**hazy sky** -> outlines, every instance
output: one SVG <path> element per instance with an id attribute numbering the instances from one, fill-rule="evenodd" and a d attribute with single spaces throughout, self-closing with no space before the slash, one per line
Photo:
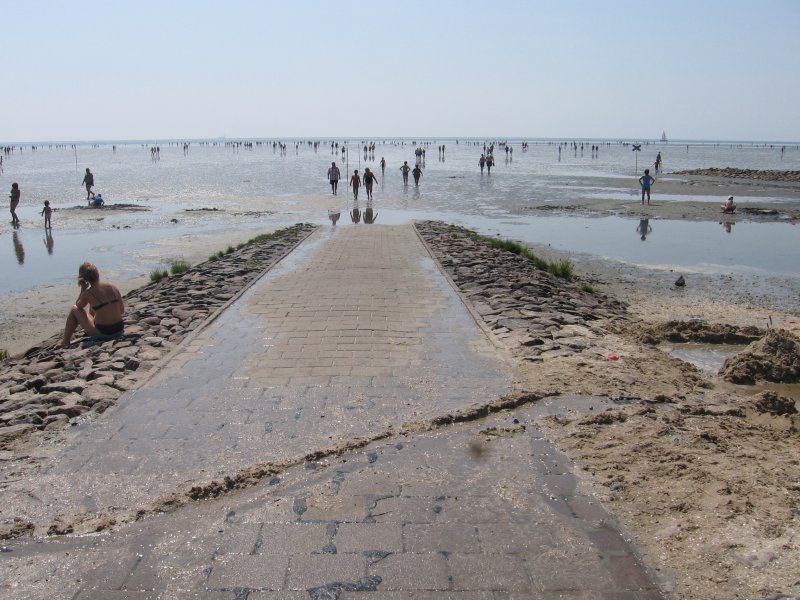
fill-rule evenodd
<path id="1" fill-rule="evenodd" d="M 0 0 L 3 29 L 2 93 L 0 97 L 0 142 L 218 137 L 458 137 L 657 138 L 664 129 L 670 139 L 702 139 L 800 141 L 800 68 L 800 0 L 681 0 L 677 1 L 551 0 L 406 0 L 398 1 L 248 0 L 111 0 L 83 1 Z"/>

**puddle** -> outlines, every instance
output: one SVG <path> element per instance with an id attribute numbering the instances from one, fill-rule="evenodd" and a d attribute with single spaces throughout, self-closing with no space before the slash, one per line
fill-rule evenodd
<path id="1" fill-rule="evenodd" d="M 659 345 L 659 349 L 677 358 L 693 365 L 705 372 L 712 375 L 717 375 L 726 359 L 736 355 L 744 349 L 746 345 L 702 344 L 691 343 L 677 344 L 664 343 Z M 783 384 L 762 382 L 755 385 L 741 385 L 736 388 L 744 393 L 754 395 L 767 391 L 775 392 L 781 396 L 795 400 L 795 405 L 800 411 L 800 384 Z"/>
<path id="2" fill-rule="evenodd" d="M 683 344 L 659 344 L 659 349 L 677 358 L 693 365 L 705 372 L 716 375 L 726 360 L 742 351 L 747 346 L 741 345 L 726 345 L 704 344 L 687 343 Z"/>

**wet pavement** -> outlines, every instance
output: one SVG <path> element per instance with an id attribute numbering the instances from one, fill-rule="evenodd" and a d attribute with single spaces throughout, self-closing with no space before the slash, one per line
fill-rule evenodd
<path id="1" fill-rule="evenodd" d="M 602 507 L 581 492 L 568 460 L 551 446 L 531 421 L 538 412 L 599 399 L 558 398 L 463 423 L 442 425 L 441 416 L 487 403 L 514 391 L 514 369 L 490 341 L 437 268 L 411 226 L 374 226 L 318 231 L 203 330 L 185 342 L 153 379 L 95 422 L 85 423 L 61 456 L 43 465 L 34 485 L 5 496 L 15 512 L 40 522 L 74 523 L 76 532 L 92 523 L 130 520 L 139 510 L 143 520 L 93 535 L 13 541 L 0 554 L 0 589 L 5 597 L 24 598 L 544 598 L 660 599 L 662 594 Z M 159 514 L 151 514 L 166 497 L 185 497 L 186 490 L 269 463 L 283 465 L 249 488 Z M 353 441 L 375 440 L 355 450 Z"/>

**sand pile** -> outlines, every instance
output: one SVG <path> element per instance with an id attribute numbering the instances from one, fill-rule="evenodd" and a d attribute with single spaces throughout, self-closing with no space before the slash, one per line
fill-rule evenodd
<path id="1" fill-rule="evenodd" d="M 777 383 L 795 383 L 800 382 L 800 339 L 789 332 L 784 330 L 769 330 L 763 338 L 750 344 L 743 352 L 725 361 L 720 373 L 725 380 L 738 384 L 754 384 L 758 381 L 765 381 Z"/>

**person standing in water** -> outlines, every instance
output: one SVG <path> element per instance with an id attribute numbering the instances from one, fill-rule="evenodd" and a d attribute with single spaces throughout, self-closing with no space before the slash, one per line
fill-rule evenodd
<path id="1" fill-rule="evenodd" d="M 420 178 L 422 175 L 422 171 L 419 165 L 415 165 L 414 170 L 413 168 L 412 173 L 415 183 L 416 186 L 419 186 L 419 182 Z"/>
<path id="2" fill-rule="evenodd" d="M 382 176 L 386 175 L 385 174 L 386 162 L 384 157 L 382 157 L 380 163 L 381 168 L 382 172 Z"/>
<path id="3" fill-rule="evenodd" d="M 91 198 L 92 194 L 92 188 L 94 184 L 94 178 L 89 168 L 86 168 L 85 176 L 84 177 L 82 183 L 85 187 L 87 191 L 87 200 Z"/>
<path id="4" fill-rule="evenodd" d="M 408 165 L 407 161 L 404 161 L 404 165 L 400 167 L 400 169 L 402 173 L 404 185 L 408 185 L 408 175 L 411 169 Z"/>
<path id="5" fill-rule="evenodd" d="M 651 178 L 649 169 L 645 169 L 643 176 L 639 178 L 639 182 L 641 186 L 642 194 L 642 198 L 641 202 L 644 206 L 645 196 L 647 196 L 647 200 L 648 206 L 650 203 L 650 192 L 652 184 L 656 181 L 652 176 Z"/>
<path id="6" fill-rule="evenodd" d="M 327 174 L 329 179 L 332 190 L 332 195 L 337 195 L 338 182 L 340 178 L 340 171 L 335 162 L 331 162 L 331 166 L 328 170 Z"/>
<path id="7" fill-rule="evenodd" d="M 12 184 L 10 195 L 10 210 L 12 217 L 12 225 L 17 228 L 21 222 L 16 214 L 16 209 L 20 201 L 21 193 L 17 182 Z"/>
<path id="8" fill-rule="evenodd" d="M 41 215 L 44 216 L 45 222 L 45 229 L 52 228 L 51 221 L 52 209 L 49 200 L 45 200 L 43 210 L 41 211 Z"/>
<path id="9" fill-rule="evenodd" d="M 358 174 L 358 170 L 354 170 L 354 174 L 352 176 L 350 180 L 350 184 L 353 190 L 354 198 L 356 200 L 358 200 L 358 195 L 359 189 L 361 182 L 361 180 Z"/>
<path id="10" fill-rule="evenodd" d="M 373 186 L 375 179 L 375 175 L 371 172 L 369 168 L 365 168 L 363 180 L 365 187 L 368 201 L 372 200 L 373 196 Z"/>

